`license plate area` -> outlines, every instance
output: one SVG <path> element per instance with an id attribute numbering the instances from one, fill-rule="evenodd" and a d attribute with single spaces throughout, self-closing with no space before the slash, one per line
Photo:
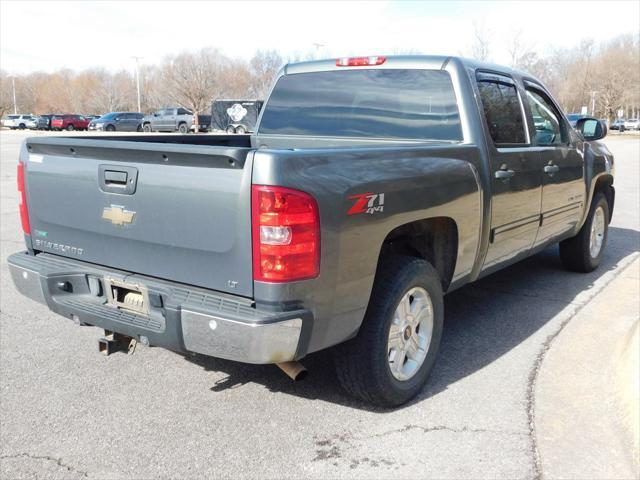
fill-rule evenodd
<path id="1" fill-rule="evenodd" d="M 142 285 L 124 282 L 113 278 L 105 277 L 104 280 L 107 299 L 108 304 L 116 308 L 125 310 L 147 316 L 149 313 L 149 304 L 148 291 L 146 287 Z"/>

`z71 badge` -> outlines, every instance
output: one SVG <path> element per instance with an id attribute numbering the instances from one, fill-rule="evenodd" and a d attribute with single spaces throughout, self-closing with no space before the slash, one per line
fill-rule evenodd
<path id="1" fill-rule="evenodd" d="M 354 204 L 347 213 L 348 215 L 352 215 L 364 213 L 371 214 L 384 212 L 384 201 L 385 193 L 365 193 L 363 194 L 359 194 L 348 197 L 351 200 L 355 200 Z"/>

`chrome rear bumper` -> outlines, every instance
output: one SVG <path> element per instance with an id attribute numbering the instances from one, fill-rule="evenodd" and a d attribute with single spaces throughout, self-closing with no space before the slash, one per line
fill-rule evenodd
<path id="1" fill-rule="evenodd" d="M 50 254 L 29 255 L 26 251 L 9 256 L 8 262 L 13 281 L 20 293 L 49 307 L 52 311 L 83 324 L 92 325 L 139 339 L 143 335 L 149 343 L 178 351 L 191 352 L 248 363 L 260 364 L 284 362 L 301 358 L 306 352 L 307 334 L 312 322 L 311 314 L 308 310 L 278 311 L 258 310 L 251 300 L 195 287 L 138 275 Z M 105 290 L 113 283 L 112 279 L 144 285 L 148 296 L 147 314 L 115 307 L 109 301 Z"/>

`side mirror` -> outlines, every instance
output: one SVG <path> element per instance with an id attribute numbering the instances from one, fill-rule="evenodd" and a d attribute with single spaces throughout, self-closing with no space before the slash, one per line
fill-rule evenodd
<path id="1" fill-rule="evenodd" d="M 603 138 L 607 135 L 607 127 L 604 122 L 594 118 L 587 118 L 580 118 L 576 123 L 575 129 L 582 134 L 586 141 L 594 141 L 599 140 Z"/>

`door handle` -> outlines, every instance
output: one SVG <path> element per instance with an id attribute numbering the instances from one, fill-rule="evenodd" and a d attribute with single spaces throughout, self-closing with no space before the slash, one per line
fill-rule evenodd
<path id="1" fill-rule="evenodd" d="M 544 167 L 544 172 L 550 175 L 552 175 L 556 173 L 560 170 L 560 167 L 556 165 L 548 165 Z"/>
<path id="2" fill-rule="evenodd" d="M 127 183 L 128 175 L 126 171 L 108 170 L 104 170 L 104 181 L 105 185 L 119 185 L 124 187 Z"/>
<path id="3" fill-rule="evenodd" d="M 495 178 L 500 179 L 507 179 L 512 177 L 515 175 L 515 171 L 511 170 L 502 169 L 495 171 Z"/>

